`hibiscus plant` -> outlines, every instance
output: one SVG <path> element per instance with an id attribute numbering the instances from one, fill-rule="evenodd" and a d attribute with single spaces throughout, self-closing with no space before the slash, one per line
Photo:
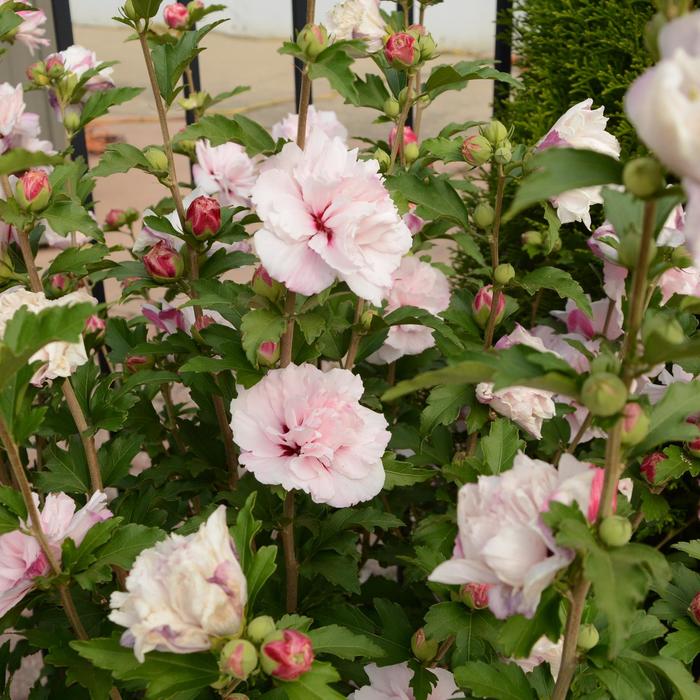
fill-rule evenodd
<path id="1" fill-rule="evenodd" d="M 157 145 L 111 144 L 91 168 L 74 147 L 84 127 L 142 90 L 114 84 L 112 67 L 79 45 L 34 60 L 24 85 L 0 84 L 0 597 L 2 698 L 301 700 L 598 699 L 700 699 L 700 551 L 697 480 L 700 470 L 700 339 L 697 333 L 700 291 L 700 143 L 700 16 L 687 0 L 661 0 L 648 32 L 650 68 L 627 91 L 626 112 L 649 155 L 625 162 L 598 95 L 574 105 L 535 143 L 519 143 L 517 129 L 497 121 L 453 121 L 435 133 L 422 134 L 423 113 L 446 91 L 461 91 L 473 80 L 518 81 L 483 61 L 445 62 L 429 30 L 431 0 L 419 0 L 419 24 L 408 25 L 408 3 L 342 0 L 322 19 L 307 0 L 307 25 L 280 49 L 303 65 L 299 110 L 268 129 L 242 114 L 224 116 L 215 107 L 246 87 L 215 95 L 196 90 L 190 67 L 223 6 L 126 0 L 115 20 L 130 28 L 129 50 L 140 52 L 162 134 Z M 135 170 L 153 179 L 163 198 L 144 211 L 114 209 L 98 222 L 92 195 L 97 179 Z M 353 139 L 334 113 L 310 105 L 312 82 L 320 79 L 386 128 L 386 140 Z M 0 3 L 0 41 L 43 50 L 46 16 L 27 2 Z M 28 90 L 42 91 L 66 132 L 64 150 L 41 138 L 39 119 L 24 106 Z M 448 260 L 457 252 L 472 263 L 458 283 Z M 172 134 L 167 115 L 185 109 L 189 126 Z M 587 244 L 568 232 L 575 221 L 591 230 Z M 39 245 L 54 249 L 47 262 L 38 264 Z"/>

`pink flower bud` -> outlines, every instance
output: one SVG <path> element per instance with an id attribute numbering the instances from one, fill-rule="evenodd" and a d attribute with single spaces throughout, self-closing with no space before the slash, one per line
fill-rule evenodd
<path id="1" fill-rule="evenodd" d="M 15 195 L 18 203 L 22 209 L 37 212 L 47 208 L 51 194 L 51 186 L 49 182 L 47 173 L 43 170 L 33 169 L 25 172 L 17 182 Z"/>
<path id="2" fill-rule="evenodd" d="M 187 209 L 186 218 L 188 229 L 196 238 L 208 238 L 217 234 L 221 226 L 221 208 L 219 202 L 215 199 L 208 196 L 202 195 L 193 200 Z"/>
<path id="3" fill-rule="evenodd" d="M 59 53 L 55 53 L 48 56 L 45 60 L 44 65 L 46 74 L 52 78 L 58 78 L 64 71 L 65 67 L 63 58 Z"/>
<path id="4" fill-rule="evenodd" d="M 60 272 L 56 274 L 52 275 L 49 281 L 50 289 L 54 296 L 59 296 L 67 292 L 70 288 L 70 281 L 68 277 Z"/>
<path id="5" fill-rule="evenodd" d="M 257 357 L 258 364 L 268 367 L 271 367 L 275 365 L 279 359 L 280 355 L 280 351 L 279 344 L 272 341 L 265 341 L 258 346 Z"/>
<path id="6" fill-rule="evenodd" d="M 258 663 L 258 656 L 256 648 L 250 641 L 242 639 L 234 639 L 226 644 L 221 652 L 219 665 L 222 672 L 227 675 L 240 680 L 246 680 L 257 667 Z"/>
<path id="7" fill-rule="evenodd" d="M 307 24 L 300 32 L 297 38 L 297 44 L 307 57 L 313 60 L 328 46 L 328 33 L 325 27 L 321 25 L 311 24 Z"/>
<path id="8" fill-rule="evenodd" d="M 105 321 L 97 315 L 93 313 L 86 321 L 84 330 L 86 334 L 102 335 L 105 331 L 106 325 Z"/>
<path id="9" fill-rule="evenodd" d="M 407 68 L 412 66 L 419 55 L 415 48 L 416 38 L 410 34 L 403 32 L 392 34 L 388 39 L 385 46 L 385 56 L 388 62 L 393 66 L 399 68 Z"/>
<path id="10" fill-rule="evenodd" d="M 105 223 L 109 230 L 116 230 L 126 224 L 126 212 L 121 209 L 111 209 L 107 214 L 105 218 Z"/>
<path id="11" fill-rule="evenodd" d="M 465 161 L 471 165 L 477 166 L 482 165 L 489 161 L 493 154 L 493 149 L 491 143 L 482 135 L 478 134 L 467 137 L 463 142 L 462 147 L 462 155 Z"/>
<path id="12" fill-rule="evenodd" d="M 485 609 L 488 605 L 488 595 L 490 587 L 490 584 L 469 583 L 464 585 L 460 588 L 460 597 L 465 604 L 474 609 Z"/>
<path id="13" fill-rule="evenodd" d="M 661 452 L 654 452 L 645 457 L 640 467 L 640 471 L 650 484 L 655 484 L 656 468 L 658 464 L 666 459 L 666 455 Z"/>
<path id="14" fill-rule="evenodd" d="M 269 274 L 261 264 L 256 268 L 251 282 L 253 290 L 255 293 L 274 302 L 281 296 L 284 288 L 280 283 L 273 280 Z"/>
<path id="15" fill-rule="evenodd" d="M 643 408 L 639 403 L 631 402 L 626 404 L 622 414 L 623 418 L 622 437 L 622 444 L 629 446 L 638 444 L 648 435 L 650 424 L 650 420 Z"/>
<path id="16" fill-rule="evenodd" d="M 417 36 L 424 36 L 428 33 L 426 28 L 423 24 L 415 23 L 409 26 L 408 30 L 412 35 Z"/>
<path id="17" fill-rule="evenodd" d="M 410 126 L 405 126 L 403 130 L 403 143 L 404 147 L 410 144 L 418 144 L 418 137 Z M 391 131 L 389 135 L 389 145 L 393 148 L 394 141 L 396 137 L 397 133 L 397 128 L 398 127 L 394 126 Z"/>
<path id="18" fill-rule="evenodd" d="M 184 264 L 181 255 L 175 250 L 165 241 L 159 241 L 156 245 L 149 249 L 147 253 L 143 256 L 143 262 L 148 273 L 154 280 L 164 282 L 173 281 L 181 277 L 184 269 Z"/>
<path id="19" fill-rule="evenodd" d="M 125 368 L 127 372 L 132 373 L 152 367 L 154 363 L 152 356 L 136 355 L 128 355 L 125 361 Z"/>
<path id="20" fill-rule="evenodd" d="M 291 681 L 296 679 L 304 673 L 310 670 L 314 659 L 314 655 L 311 641 L 308 636 L 296 630 L 287 629 L 272 634 L 263 644 L 261 650 L 262 668 L 268 674 L 285 681 Z"/>
<path id="21" fill-rule="evenodd" d="M 700 625 L 700 591 L 693 598 L 688 609 L 689 614 L 691 618 L 696 624 Z"/>
<path id="22" fill-rule="evenodd" d="M 186 6 L 176 2 L 165 6 L 164 11 L 164 20 L 169 27 L 173 29 L 182 29 L 187 26 L 189 19 L 189 13 Z"/>
<path id="23" fill-rule="evenodd" d="M 492 285 L 487 285 L 479 290 L 474 299 L 472 306 L 473 315 L 475 320 L 480 327 L 485 328 L 491 313 L 491 309 L 493 301 L 493 289 Z M 502 320 L 505 307 L 505 298 L 503 294 L 499 292 L 497 305 L 496 324 Z"/>

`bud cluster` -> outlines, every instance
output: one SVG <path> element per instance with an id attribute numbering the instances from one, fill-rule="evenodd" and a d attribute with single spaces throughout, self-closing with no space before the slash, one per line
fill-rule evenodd
<path id="1" fill-rule="evenodd" d="M 413 71 L 420 65 L 435 57 L 437 48 L 435 40 L 423 25 L 413 24 L 407 31 L 393 33 L 387 37 L 384 50 L 385 57 L 390 66 L 396 69 Z"/>
<path id="2" fill-rule="evenodd" d="M 479 134 L 472 135 L 466 138 L 462 145 L 462 156 L 467 163 L 474 166 L 480 166 L 492 160 L 497 164 L 502 165 L 509 163 L 512 159 L 512 146 L 509 139 L 510 133 L 503 123 L 497 120 L 492 121 L 482 125 L 479 130 Z"/>
<path id="3" fill-rule="evenodd" d="M 163 15 L 166 25 L 171 29 L 182 31 L 192 29 L 198 20 L 202 19 L 205 13 L 204 3 L 200 0 L 194 0 L 186 5 L 177 2 L 166 5 L 163 11 Z M 130 16 L 126 7 L 125 12 Z M 136 19 L 134 16 L 129 18 Z"/>

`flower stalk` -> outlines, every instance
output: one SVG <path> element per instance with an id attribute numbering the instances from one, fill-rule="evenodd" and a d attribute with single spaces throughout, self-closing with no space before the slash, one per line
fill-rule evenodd
<path id="1" fill-rule="evenodd" d="M 505 173 L 502 165 L 498 165 L 498 178 L 496 200 L 494 212 L 494 222 L 490 239 L 490 249 L 492 269 L 494 273 L 499 264 L 499 237 L 503 208 L 503 204 L 505 185 Z M 492 346 L 502 291 L 500 286 L 494 279 L 492 290 L 492 300 L 490 313 L 485 331 L 484 344 L 484 349 L 488 349 Z"/>

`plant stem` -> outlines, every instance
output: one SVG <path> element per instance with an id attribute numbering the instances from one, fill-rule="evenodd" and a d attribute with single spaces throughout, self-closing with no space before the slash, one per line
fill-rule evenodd
<path id="1" fill-rule="evenodd" d="M 422 119 L 424 108 L 419 99 L 417 103 L 416 108 L 413 129 L 417 137 L 419 136 L 422 124 Z M 421 3 L 419 11 L 419 24 L 424 27 L 425 24 L 425 18 L 426 6 Z M 419 69 L 416 74 L 416 91 L 420 94 L 422 82 L 421 73 Z"/>
<path id="2" fill-rule="evenodd" d="M 349 347 L 346 358 L 345 367 L 346 370 L 352 370 L 357 354 L 362 333 L 359 326 L 364 308 L 364 300 L 359 298 L 358 299 L 356 305 L 354 317 L 353 326 Z"/>
<path id="3" fill-rule="evenodd" d="M 499 264 L 499 238 L 503 206 L 503 202 L 505 186 L 505 177 L 503 166 L 499 164 L 498 178 L 493 227 L 490 239 L 490 246 L 492 269 L 494 273 Z M 485 331 L 484 349 L 489 349 L 493 343 L 493 339 L 501 296 L 501 287 L 494 282 L 492 288 L 492 294 L 491 309 L 487 324 Z"/>
<path id="4" fill-rule="evenodd" d="M 389 166 L 387 170 L 387 175 L 392 173 L 399 153 L 399 149 L 403 149 L 404 135 L 404 129 L 412 103 L 413 84 L 414 76 L 408 75 L 407 81 L 405 103 L 396 125 L 396 133 L 391 151 Z"/>
<path id="5" fill-rule="evenodd" d="M 18 231 L 18 237 L 20 250 L 26 265 L 32 291 L 43 293 L 44 289 L 36 266 L 34 263 L 34 259 L 29 240 L 28 232 L 24 231 Z"/>
<path id="6" fill-rule="evenodd" d="M 234 446 L 234 441 L 229 419 L 224 404 L 223 399 L 220 395 L 216 394 L 212 396 L 212 400 L 223 441 L 229 478 L 229 487 L 234 490 L 238 480 L 238 458 Z"/>
<path id="7" fill-rule="evenodd" d="M 289 491 L 286 495 L 284 503 L 283 515 L 285 522 L 282 531 L 282 535 L 284 551 L 286 575 L 286 609 L 287 613 L 293 613 L 296 611 L 298 602 L 298 563 L 296 557 L 294 537 L 294 525 L 295 509 L 294 492 Z"/>
<path id="8" fill-rule="evenodd" d="M 176 446 L 179 452 L 184 455 L 187 450 L 186 446 L 179 431 L 177 424 L 177 416 L 171 394 L 170 387 L 168 383 L 161 384 L 161 390 L 168 419 L 168 427 L 171 433 Z"/>

